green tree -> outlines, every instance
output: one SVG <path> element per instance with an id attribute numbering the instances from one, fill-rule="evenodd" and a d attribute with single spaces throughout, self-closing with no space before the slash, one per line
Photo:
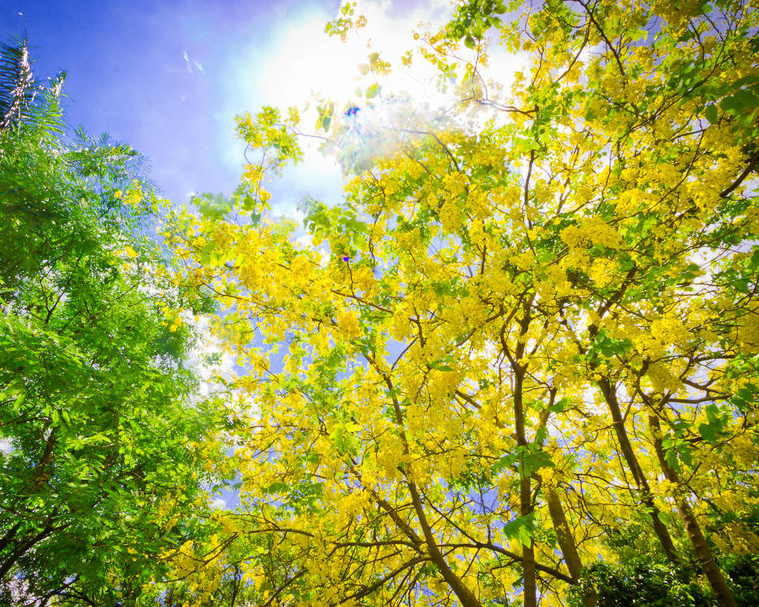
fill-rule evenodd
<path id="1" fill-rule="evenodd" d="M 128 146 L 82 139 L 70 144 L 63 141 L 58 82 L 43 88 L 32 76 L 26 43 L 3 48 L 0 105 L 4 115 L 0 136 L 0 459 L 0 601 L 22 604 L 64 604 L 133 605 L 159 590 L 166 574 L 160 556 L 203 534 L 203 520 L 209 509 L 207 488 L 218 474 L 210 475 L 221 449 L 210 435 L 222 416 L 213 399 L 196 397 L 199 378 L 188 356 L 197 339 L 192 327 L 167 311 L 182 307 L 182 297 L 164 278 L 161 250 L 145 236 L 161 203 L 152 191 L 133 177 L 136 155 Z"/>
<path id="2" fill-rule="evenodd" d="M 46 123 L 49 128 L 59 126 L 59 117 L 55 111 L 49 111 L 55 106 L 50 103 L 51 99 L 59 97 L 66 73 L 62 72 L 55 77 L 49 88 L 44 87 L 35 79 L 32 69 L 32 62 L 29 56 L 28 44 L 25 38 L 16 38 L 7 43 L 0 44 L 0 130 L 6 130 L 14 126 Z"/>

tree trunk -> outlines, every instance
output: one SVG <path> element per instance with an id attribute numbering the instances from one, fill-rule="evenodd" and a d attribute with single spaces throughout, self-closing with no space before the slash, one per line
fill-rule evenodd
<path id="1" fill-rule="evenodd" d="M 528 445 L 525 428 L 525 417 L 523 397 L 525 371 L 525 367 L 521 362 L 525 352 L 525 342 L 523 338 L 527 334 L 531 320 L 530 307 L 534 298 L 534 294 L 522 304 L 524 315 L 519 322 L 520 338 L 517 342 L 513 355 L 509 351 L 502 328 L 501 333 L 501 340 L 503 351 L 508 358 L 511 365 L 514 379 L 513 396 L 513 406 L 516 442 L 521 454 L 519 467 L 520 481 L 520 517 L 526 517 L 532 514 L 534 509 L 532 501 L 531 486 L 531 475 L 527 473 L 524 458 L 525 451 Z M 522 561 L 524 584 L 524 607 L 537 607 L 537 590 L 534 548 L 534 541 L 531 535 L 528 544 L 523 544 L 522 553 Z"/>
<path id="2" fill-rule="evenodd" d="M 670 535 L 660 516 L 660 512 L 655 504 L 648 484 L 627 435 L 616 394 L 608 379 L 604 378 L 597 382 L 605 399 L 612 418 L 615 432 L 623 455 L 636 483 L 641 496 L 641 501 L 646 507 L 651 516 L 654 531 L 658 538 L 668 561 L 677 565 L 680 561 Z"/>
<path id="3" fill-rule="evenodd" d="M 533 540 L 530 538 L 529 543 L 523 545 L 522 553 L 523 563 L 524 589 L 524 607 L 536 607 L 537 602 L 536 572 Z M 522 475 L 520 479 L 520 516 L 527 516 L 533 512 L 531 496 L 531 484 L 530 477 L 522 471 Z"/>
<path id="4" fill-rule="evenodd" d="M 651 430 L 658 459 L 665 478 L 678 486 L 675 502 L 680 516 L 682 520 L 688 537 L 711 587 L 716 594 L 719 604 L 723 607 L 736 607 L 736 602 L 715 560 L 712 552 L 707 543 L 694 513 L 684 494 L 682 482 L 676 470 L 669 465 L 666 459 L 662 443 L 662 435 L 659 420 L 656 416 L 649 416 L 649 426 Z"/>
<path id="5" fill-rule="evenodd" d="M 557 491 L 552 487 L 548 487 L 545 493 L 553 526 L 569 572 L 574 582 L 578 584 L 583 567 L 572 532 L 567 521 L 566 516 Z M 586 607 L 595 607 L 596 603 L 596 598 L 592 596 L 582 598 Z"/>
<path id="6" fill-rule="evenodd" d="M 12 540 L 21 526 L 21 522 L 18 522 L 10 528 L 0 540 L 0 554 L 5 548 Z"/>
<path id="7" fill-rule="evenodd" d="M 522 554 L 522 559 L 524 583 L 524 607 L 537 607 L 536 573 L 534 551 L 534 543 L 531 536 L 529 543 L 523 545 Z M 515 377 L 513 401 L 514 405 L 515 431 L 518 447 L 527 448 L 524 418 L 523 401 L 522 395 L 523 387 L 524 370 L 521 365 L 512 363 Z M 531 489 L 531 477 L 526 472 L 524 461 L 520 461 L 520 516 L 525 517 L 533 513 Z M 517 357 L 522 357 L 520 350 L 522 343 L 517 349 Z"/>
<path id="8" fill-rule="evenodd" d="M 570 529 L 558 494 L 554 488 L 548 487 L 545 493 L 553 526 L 568 569 L 571 577 L 576 581 L 579 580 L 582 568 L 582 563 L 575 544 L 574 538 Z"/>
<path id="9" fill-rule="evenodd" d="M 427 550 L 432 560 L 437 566 L 442 576 L 457 597 L 463 607 L 482 607 L 481 603 L 470 589 L 463 582 L 449 566 L 437 543 L 424 510 L 421 497 L 414 481 L 404 472 L 405 479 L 416 515 L 423 531 L 424 541 L 394 513 L 389 504 L 383 507 L 403 532 L 417 545 L 426 544 Z M 402 412 L 398 400 L 393 396 L 392 401 L 395 414 L 395 421 L 403 444 L 404 454 L 408 455 L 409 451 Z M 385 373 L 381 372 L 388 387 L 392 392 L 393 388 L 392 381 Z M 384 500 L 377 500 L 382 505 Z"/>
<path id="10" fill-rule="evenodd" d="M 415 483 L 407 479 L 407 483 L 414 508 L 423 531 L 428 551 L 432 560 L 438 567 L 443 577 L 455 594 L 463 607 L 482 607 L 480 602 L 473 593 L 452 570 L 449 566 L 439 548 L 435 539 L 428 521 L 425 514 L 420 496 L 416 487 Z"/>

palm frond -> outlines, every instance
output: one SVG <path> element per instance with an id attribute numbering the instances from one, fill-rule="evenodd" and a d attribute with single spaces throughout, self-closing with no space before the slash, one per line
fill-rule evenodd
<path id="1" fill-rule="evenodd" d="M 26 37 L 12 37 L 9 43 L 0 43 L 0 133 L 14 125 L 40 124 L 41 122 L 54 129 L 58 125 L 60 111 L 58 104 L 65 75 L 62 71 L 56 78 L 52 79 L 49 86 L 45 87 L 35 78 L 29 54 L 29 46 Z"/>

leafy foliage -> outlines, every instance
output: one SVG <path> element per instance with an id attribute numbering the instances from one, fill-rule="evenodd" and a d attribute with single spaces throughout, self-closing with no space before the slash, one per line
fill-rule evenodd
<path id="1" fill-rule="evenodd" d="M 747 606 L 755 604 L 759 601 L 759 558 L 755 555 L 744 555 L 728 559 L 728 574 L 734 586 L 737 604 Z"/>
<path id="2" fill-rule="evenodd" d="M 50 121 L 35 118 L 51 115 L 58 125 L 57 91 L 36 91 L 47 104 L 35 100 L 36 111 L 28 112 L 32 99 L 24 97 L 0 135 L 0 363 L 0 569 L 3 596 L 17 604 L 133 604 L 168 572 L 159 557 L 203 533 L 203 518 L 210 506 L 204 485 L 215 477 L 206 472 L 221 455 L 209 433 L 218 428 L 223 409 L 215 401 L 196 398 L 198 379 L 187 358 L 196 338 L 192 328 L 169 312 L 186 305 L 164 273 L 159 249 L 144 236 L 160 201 L 145 185 L 133 179 L 135 153 L 125 145 L 83 140 L 66 145 Z"/>
<path id="3" fill-rule="evenodd" d="M 716 604 L 714 598 L 692 581 L 693 573 L 664 564 L 652 563 L 638 560 L 618 565 L 611 565 L 604 563 L 595 563 L 585 569 L 581 584 L 573 594 L 572 604 L 578 607 L 584 604 L 579 598 L 580 592 L 595 597 L 598 607 L 614 607 L 621 605 L 655 607 L 709 607 Z"/>
<path id="4" fill-rule="evenodd" d="M 44 124 L 49 130 L 61 127 L 60 118 L 56 113 L 56 104 L 66 75 L 64 71 L 54 79 L 49 88 L 43 87 L 34 77 L 26 38 L 19 38 L 0 44 L 0 131 L 19 125 Z"/>
<path id="5" fill-rule="evenodd" d="M 0 131 L 0 241 L 21 244 L 0 254 L 3 311 L 0 362 L 2 456 L 0 566 L 9 594 L 22 588 L 39 602 L 163 604 L 534 606 L 541 601 L 589 605 L 650 604 L 735 606 L 753 604 L 759 539 L 757 395 L 759 391 L 759 211 L 756 194 L 759 140 L 756 41 L 759 13 L 751 2 L 635 4 L 553 0 L 533 6 L 485 0 L 464 0 L 440 31 L 419 33 L 419 45 L 398 70 L 421 57 L 459 99 L 447 121 L 407 115 L 402 126 L 368 138 L 362 154 L 356 107 L 320 100 L 314 128 L 346 168 L 345 200 L 303 202 L 304 230 L 274 214 L 263 179 L 302 159 L 303 112 L 268 107 L 237 119 L 248 163 L 233 197 L 205 194 L 195 200 L 199 215 L 181 209 L 170 214 L 165 236 L 176 257 L 171 283 L 144 233 L 157 199 L 129 175 L 130 149 L 109 144 L 63 146 L 50 124 L 23 112 L 31 106 L 55 116 L 55 94 L 37 107 L 31 83 L 2 98 L 13 120 Z M 196 382 L 185 358 L 195 336 L 187 321 L 198 311 L 216 311 L 211 327 L 244 372 L 223 382 L 236 395 L 232 407 L 190 398 Z M 233 431 L 241 504 L 237 511 L 211 511 L 201 482 L 225 470 L 218 448 Z M 369 56 L 363 118 L 389 100 L 383 79 L 393 67 L 376 52 Z M 526 59 L 508 91 L 488 77 L 488 50 L 496 46 Z M 347 3 L 326 31 L 344 38 L 367 22 Z M 23 54 L 7 52 L 6 82 L 30 82 Z"/>
<path id="6" fill-rule="evenodd" d="M 723 607 L 737 604 L 725 567 L 734 554 L 756 555 L 757 375 L 757 240 L 755 45 L 758 12 L 747 2 L 680 3 L 547 2 L 530 7 L 475 0 L 460 2 L 452 22 L 437 32 L 420 34 L 418 52 L 462 98 L 453 119 L 394 131 L 394 152 L 348 167 L 345 200 L 332 205 L 310 200 L 304 207 L 307 236 L 271 213 L 253 221 L 177 213 L 170 242 L 184 265 L 176 280 L 216 299 L 225 311 L 215 327 L 246 371 L 235 384 L 256 406 L 236 453 L 242 479 L 242 510 L 232 526 L 229 553 L 249 583 L 241 590 L 249 602 L 262 604 L 489 605 L 565 600 L 571 588 L 593 579 L 583 603 L 617 604 L 621 595 L 693 605 L 702 586 Z M 256 179 L 297 156 L 298 111 L 285 120 L 267 107 L 255 122 L 243 116 L 240 133 L 263 157 L 245 170 Z M 508 92 L 487 77 L 488 44 L 529 58 Z M 335 151 L 354 116 L 323 102 L 315 129 L 335 137 Z M 345 37 L 360 24 L 348 4 L 328 30 Z M 700 570 L 683 569 L 686 562 L 700 562 Z"/>

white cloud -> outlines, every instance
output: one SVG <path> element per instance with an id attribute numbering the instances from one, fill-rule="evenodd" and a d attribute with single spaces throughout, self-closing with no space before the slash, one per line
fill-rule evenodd
<path id="1" fill-rule="evenodd" d="M 185 63 L 185 67 L 188 73 L 193 73 L 194 69 L 200 72 L 204 71 L 203 65 L 195 60 L 190 60 L 189 55 L 186 49 L 183 52 L 183 59 Z"/>

